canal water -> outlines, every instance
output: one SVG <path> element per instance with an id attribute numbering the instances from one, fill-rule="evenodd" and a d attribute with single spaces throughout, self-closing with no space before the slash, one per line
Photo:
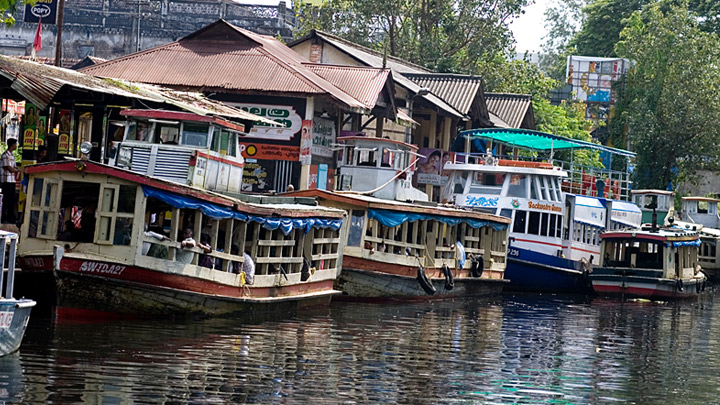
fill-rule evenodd
<path id="1" fill-rule="evenodd" d="M 334 303 L 330 309 L 302 315 L 292 319 L 249 325 L 229 320 L 180 321 L 117 321 L 98 323 L 60 323 L 38 316 L 32 318 L 20 352 L 0 359 L 0 403 L 198 403 L 533 403 L 571 404 L 594 403 L 719 403 L 720 395 L 720 291 L 713 290 L 696 300 L 673 303 L 632 302 L 560 296 L 506 295 L 493 301 L 459 300 L 448 302 L 401 304 Z"/>

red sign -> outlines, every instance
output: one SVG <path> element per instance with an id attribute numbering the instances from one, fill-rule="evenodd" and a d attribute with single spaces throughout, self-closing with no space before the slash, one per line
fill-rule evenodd
<path id="1" fill-rule="evenodd" d="M 298 161 L 300 152 L 299 146 L 272 145 L 253 143 L 241 142 L 239 143 L 242 157 L 246 159 L 271 160 Z"/>

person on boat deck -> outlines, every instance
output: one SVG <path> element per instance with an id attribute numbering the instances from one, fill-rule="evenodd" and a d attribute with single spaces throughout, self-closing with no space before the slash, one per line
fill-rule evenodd
<path id="1" fill-rule="evenodd" d="M 605 178 L 603 175 L 602 177 L 598 177 L 596 184 L 597 193 L 597 197 L 602 198 L 604 198 L 604 192 L 606 184 L 605 182 Z"/>
<path id="2" fill-rule="evenodd" d="M 212 269 L 213 267 L 214 261 L 212 257 L 208 255 L 200 255 L 198 262 L 200 266 Z M 203 233 L 201 236 L 200 244 L 199 246 L 208 253 L 212 251 L 210 244 L 211 240 L 208 234 Z"/>
<path id="3" fill-rule="evenodd" d="M 188 264 L 192 262 L 194 252 L 185 249 L 191 249 L 194 247 L 200 247 L 209 254 L 211 250 L 209 246 L 203 246 L 197 243 L 193 238 L 193 231 L 189 228 L 185 228 L 183 232 L 182 240 L 180 244 L 180 249 L 176 249 L 176 261 Z"/>
<path id="4" fill-rule="evenodd" d="M 243 254 L 244 258 L 244 262 L 243 263 L 241 272 L 245 274 L 245 278 L 246 284 L 253 284 L 254 280 L 255 269 L 255 265 L 252 259 L 248 253 L 244 252 Z"/>
<path id="5" fill-rule="evenodd" d="M 168 248 L 167 246 L 162 245 L 144 241 L 142 247 L 142 255 L 147 255 L 147 256 L 165 259 L 167 258 Z M 169 238 L 163 234 L 159 233 L 147 229 L 144 233 L 144 237 L 151 237 L 156 239 L 160 241 L 169 241 Z"/>

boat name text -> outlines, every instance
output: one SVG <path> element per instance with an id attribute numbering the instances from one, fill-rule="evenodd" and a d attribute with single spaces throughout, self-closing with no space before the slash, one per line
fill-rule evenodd
<path id="1" fill-rule="evenodd" d="M 474 206 L 479 207 L 497 207 L 499 198 L 495 197 L 496 198 L 477 197 L 470 195 L 465 195 L 465 201 L 464 206 L 468 206 L 470 207 Z"/>
<path id="2" fill-rule="evenodd" d="M 81 266 L 79 270 L 83 272 L 98 273 L 105 273 L 109 274 L 120 275 L 124 270 L 126 266 L 116 265 L 112 265 L 105 263 L 101 263 L 84 261 Z"/>
<path id="3" fill-rule="evenodd" d="M 10 311 L 3 311 L 1 312 L 0 313 L 0 328 L 5 329 L 9 328 L 11 325 L 14 314 L 14 312 Z"/>
<path id="4" fill-rule="evenodd" d="M 562 212 L 562 207 L 551 204 L 542 204 L 538 203 L 528 202 L 528 208 L 533 209 L 550 211 L 557 212 Z"/>

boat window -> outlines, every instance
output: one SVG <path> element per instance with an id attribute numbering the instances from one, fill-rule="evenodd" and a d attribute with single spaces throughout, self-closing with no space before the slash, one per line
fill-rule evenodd
<path id="1" fill-rule="evenodd" d="M 560 236 L 557 232 L 558 228 L 557 227 L 557 215 L 555 214 L 549 214 L 549 219 L 548 236 L 553 237 L 560 237 Z"/>
<path id="2" fill-rule="evenodd" d="M 365 210 L 352 210 L 350 218 L 350 227 L 348 235 L 348 246 L 360 246 L 362 241 L 362 232 L 364 224 L 365 214 Z"/>
<path id="3" fill-rule="evenodd" d="M 58 217 L 58 190 L 59 186 L 57 182 L 39 178 L 35 178 L 33 182 L 33 193 L 29 208 L 30 212 L 30 217 L 28 233 L 28 237 L 45 238 L 54 239 L 56 234 Z"/>
<path id="4" fill-rule="evenodd" d="M 525 175 L 511 174 L 510 181 L 507 195 L 510 197 L 514 197 L 527 198 L 527 178 Z"/>
<path id="5" fill-rule="evenodd" d="M 206 147 L 208 139 L 209 126 L 208 124 L 192 123 L 184 123 L 182 133 L 182 144 L 187 145 L 201 147 Z"/>
<path id="6" fill-rule="evenodd" d="M 132 232 L 135 201 L 135 195 L 137 190 L 136 186 L 130 186 L 106 185 L 102 187 L 100 206 L 98 214 L 98 225 L 96 242 L 102 244 L 125 245 L 130 245 Z"/>
<path id="7" fill-rule="evenodd" d="M 541 218 L 541 220 L 540 235 L 544 236 L 548 236 L 549 220 L 549 214 L 547 213 L 542 213 Z"/>
<path id="8" fill-rule="evenodd" d="M 164 144 L 177 145 L 179 142 L 179 124 L 157 123 L 156 121 L 155 126 L 155 135 L 156 133 L 155 141 Z"/>
<path id="9" fill-rule="evenodd" d="M 537 182 L 535 177 L 534 176 L 529 178 L 530 184 L 530 198 L 533 199 L 538 199 L 538 195 Z"/>
<path id="10" fill-rule="evenodd" d="M 642 207 L 644 206 L 642 200 L 643 200 L 642 195 L 635 195 L 634 198 L 634 202 L 637 206 Z"/>
<path id="11" fill-rule="evenodd" d="M 551 195 L 550 197 L 547 182 L 547 178 L 545 177 L 540 177 L 538 178 L 540 189 L 540 198 L 543 199 L 548 200 L 552 200 Z"/>
<path id="12" fill-rule="evenodd" d="M 703 214 L 707 214 L 708 212 L 708 202 L 706 201 L 698 201 L 698 208 L 697 212 Z"/>
<path id="13" fill-rule="evenodd" d="M 151 135 L 150 124 L 141 120 L 136 122 L 130 122 L 128 130 L 128 135 L 126 139 L 135 141 L 152 142 Z"/>
<path id="14" fill-rule="evenodd" d="M 500 194 L 502 190 L 503 178 L 503 174 L 498 174 L 476 173 L 473 182 L 470 187 L 470 193 L 481 194 Z"/>
<path id="15" fill-rule="evenodd" d="M 368 150 L 366 149 L 362 150 L 356 149 L 358 156 L 357 164 L 360 166 L 367 166 L 376 167 L 376 150 Z"/>
<path id="16" fill-rule="evenodd" d="M 382 154 L 381 167 L 385 167 L 387 168 L 394 167 L 395 159 L 395 155 L 394 151 L 384 148 L 382 150 Z"/>
<path id="17" fill-rule="evenodd" d="M 463 194 L 464 192 L 465 185 L 467 181 L 468 176 L 468 172 L 455 172 L 455 175 L 453 176 L 454 186 L 454 191 L 452 191 L 456 194 Z"/>
<path id="18" fill-rule="evenodd" d="M 528 229 L 527 234 L 539 235 L 540 227 L 540 213 L 531 211 L 530 213 L 529 211 L 528 225 Z"/>
<path id="19" fill-rule="evenodd" d="M 512 218 L 512 214 L 513 210 L 511 209 L 501 209 L 500 216 L 507 218 Z"/>
<path id="20" fill-rule="evenodd" d="M 526 233 L 527 211 L 518 210 L 515 214 L 515 218 L 513 226 L 513 232 L 522 233 Z"/>

